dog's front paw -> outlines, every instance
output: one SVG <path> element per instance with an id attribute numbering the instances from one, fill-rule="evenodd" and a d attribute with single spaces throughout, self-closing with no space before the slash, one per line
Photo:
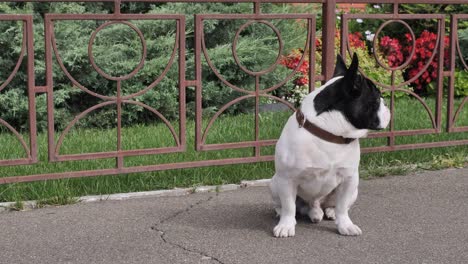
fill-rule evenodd
<path id="1" fill-rule="evenodd" d="M 280 220 L 280 223 L 276 226 L 274 227 L 273 232 L 275 237 L 291 237 L 295 235 L 295 221 L 287 221 L 281 222 Z"/>
<path id="2" fill-rule="evenodd" d="M 362 232 L 360 228 L 356 225 L 351 222 L 345 225 L 338 225 L 338 230 L 339 234 L 347 236 L 357 236 L 362 234 Z"/>

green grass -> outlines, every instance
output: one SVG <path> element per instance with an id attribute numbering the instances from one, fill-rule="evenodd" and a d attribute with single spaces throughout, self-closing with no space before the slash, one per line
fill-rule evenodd
<path id="1" fill-rule="evenodd" d="M 76 202 L 72 197 L 94 194 L 104 194 L 162 189 L 168 189 L 176 187 L 191 187 L 201 185 L 217 185 L 271 177 L 274 172 L 273 162 L 258 163 L 172 170 L 137 174 L 43 181 L 37 182 L 0 185 L 0 202 L 11 201 L 38 200 L 42 204 L 64 204 Z M 466 166 L 468 161 L 468 146 L 456 146 L 458 147 L 424 149 L 382 153 L 364 154 L 361 160 L 361 177 L 366 178 L 395 174 L 401 175 L 417 169 L 435 169 Z M 51 163 L 47 163 L 47 135 L 41 132 L 38 136 L 39 157 L 40 161 L 37 165 L 0 167 L 0 177 L 106 168 L 113 168 L 116 159 L 99 159 L 93 160 Z M 181 153 L 129 157 L 125 159 L 125 167 L 176 162 L 251 156 L 253 148 L 195 152 L 194 147 L 194 122 L 190 119 L 187 123 L 187 139 L 188 151 Z M 116 129 L 103 130 L 93 129 L 75 129 L 65 139 L 60 154 L 67 154 L 114 150 L 116 143 Z M 207 138 L 207 143 L 223 143 L 254 139 L 252 113 L 235 116 L 221 116 L 214 124 Z M 160 125 L 125 127 L 123 131 L 123 149 L 133 149 L 168 146 L 174 146 L 174 141 L 166 126 Z M 400 97 L 396 103 L 396 129 L 402 130 L 407 129 L 430 128 L 431 123 L 425 110 L 418 101 Z M 262 113 L 260 120 L 260 139 L 272 139 L 278 137 L 290 112 L 278 112 L 274 113 Z M 441 133 L 443 134 L 413 136 L 397 138 L 397 143 L 402 144 L 464 139 L 468 139 L 468 133 Z M 2 133 L 0 137 L 0 159 L 8 159 L 22 157 L 23 153 L 18 141 L 8 134 Z M 387 139 L 368 139 L 362 141 L 362 147 L 385 145 Z M 468 107 L 464 108 L 457 123 L 458 126 L 468 125 Z M 262 148 L 262 155 L 274 154 L 274 146 Z M 428 98 L 427 102 L 433 110 L 435 102 Z M 205 127 L 209 120 L 204 120 Z"/>

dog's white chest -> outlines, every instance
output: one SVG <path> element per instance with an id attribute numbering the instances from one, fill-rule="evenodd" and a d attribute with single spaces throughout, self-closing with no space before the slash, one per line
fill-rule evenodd
<path id="1" fill-rule="evenodd" d="M 338 185 L 344 181 L 345 176 L 344 169 L 335 167 L 336 166 L 330 166 L 329 168 L 323 169 L 312 168 L 304 170 L 298 178 L 298 188 L 299 186 L 298 194 L 303 198 L 309 200 L 313 200 L 327 195 L 333 191 Z"/>

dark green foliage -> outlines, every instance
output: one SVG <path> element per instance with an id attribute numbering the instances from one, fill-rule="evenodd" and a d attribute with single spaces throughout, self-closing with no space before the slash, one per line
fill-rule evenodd
<path id="1" fill-rule="evenodd" d="M 23 62 L 15 78 L 11 81 L 9 86 L 0 91 L 0 117 L 8 122 L 15 128 L 26 128 L 26 123 L 23 121 L 28 119 L 27 111 L 28 107 L 26 77 L 26 66 Z M 0 63 L 1 67 L 0 76 L 0 85 L 4 85 L 6 81 L 14 69 L 19 59 L 23 40 L 22 25 L 21 23 L 13 21 L 2 21 L 0 24 L 0 32 L 2 32 L 0 36 L 0 49 L 2 53 L 0 57 Z M 5 4 L 0 4 L 0 13 L 10 13 L 14 10 Z M 0 131 L 7 129 L 0 125 Z"/>
<path id="2" fill-rule="evenodd" d="M 77 88 L 77 84 L 93 92 L 106 96 L 115 96 L 117 91 L 115 81 L 108 80 L 99 75 L 91 65 L 88 56 L 88 45 L 91 34 L 106 21 L 54 21 L 54 34 L 59 55 L 65 69 L 61 69 L 54 54 L 53 76 L 55 129 L 62 130 L 78 114 L 95 105 L 105 101 Z M 147 47 L 147 54 L 144 65 L 134 77 L 122 82 L 122 95 L 133 94 L 154 83 L 167 67 L 176 43 L 176 23 L 172 20 L 141 20 L 131 22 L 142 31 Z M 120 24 L 114 24 L 105 28 L 97 34 L 93 44 L 93 56 L 98 67 L 108 74 L 115 76 L 125 75 L 132 71 L 141 60 L 141 46 L 139 37 L 130 27 Z M 247 90 L 254 90 L 255 79 L 241 70 L 234 61 L 231 49 L 233 38 L 237 29 L 248 20 L 206 20 L 204 24 L 205 43 L 207 48 L 207 54 L 217 70 L 228 82 Z M 45 57 L 43 16 L 47 13 L 110 13 L 113 9 L 112 3 L 27 3 L 23 4 L 0 4 L 0 11 L 4 13 L 34 13 L 34 32 L 36 85 L 45 85 Z M 122 7 L 122 13 L 173 13 L 186 15 L 186 79 L 194 79 L 194 14 L 209 13 L 251 13 L 252 4 L 233 3 L 229 4 L 211 3 L 195 4 L 173 3 L 149 5 L 144 3 L 124 3 Z M 255 23 L 241 31 L 237 46 L 237 51 L 241 64 L 247 68 L 256 71 L 268 68 L 275 60 L 278 54 L 278 41 L 273 31 L 263 24 Z M 165 77 L 153 88 L 132 100 L 142 102 L 162 113 L 169 120 L 179 118 L 178 50 L 173 63 Z M 28 116 L 26 81 L 26 61 L 23 61 L 22 67 L 16 77 L 0 94 L 0 118 L 4 119 L 18 129 L 26 129 Z M 245 94 L 235 91 L 223 84 L 208 66 L 203 58 L 203 105 L 205 113 L 213 113 L 228 102 Z M 0 74 L 1 80 L 5 80 L 13 68 L 18 57 L 22 39 L 22 29 L 20 24 L 0 22 L 0 46 L 3 52 L 0 61 L 4 67 Z M 305 27 L 292 18 L 288 20 L 270 20 L 281 32 L 284 43 L 283 54 L 287 54 L 291 49 L 304 46 L 306 37 Z M 117 110 L 115 104 L 95 110 L 79 122 L 76 126 L 97 127 L 115 127 Z M 144 124 L 161 121 L 154 114 L 140 106 L 127 104 L 123 106 L 122 120 L 124 125 Z M 278 67 L 273 72 L 261 78 L 261 88 L 269 87 L 281 81 L 287 73 L 283 67 Z M 45 95 L 36 96 L 38 129 L 43 130 L 47 124 Z M 226 113 L 236 113 L 248 111 L 254 100 L 245 100 L 229 108 Z M 187 89 L 187 115 L 191 118 L 194 114 L 194 90 Z M 263 10 L 272 13 L 282 13 L 295 8 L 288 5 L 269 5 Z M 70 81 L 63 70 L 67 70 L 77 83 Z"/>
<path id="3" fill-rule="evenodd" d="M 459 59 L 464 59 L 467 64 L 468 64 L 468 27 L 466 28 L 458 31 L 458 35 L 460 47 L 461 54 L 465 57 Z"/>
<path id="4" fill-rule="evenodd" d="M 399 4 L 399 13 L 418 14 L 445 14 L 449 15 L 456 14 L 464 14 L 468 13 L 468 5 L 438 4 Z M 435 19 L 430 19 L 426 20 L 420 20 L 408 21 L 409 25 L 416 31 L 427 30 L 433 32 L 437 32 L 437 25 L 438 24 L 434 23 Z M 462 27 L 463 29 L 468 25 L 468 21 L 461 21 Z M 446 18 L 446 26 L 450 26 L 450 19 L 448 15 Z"/>

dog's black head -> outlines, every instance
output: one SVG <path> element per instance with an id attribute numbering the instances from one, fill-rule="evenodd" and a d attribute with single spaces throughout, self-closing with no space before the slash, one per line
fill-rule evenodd
<path id="1" fill-rule="evenodd" d="M 341 112 L 352 125 L 358 129 L 380 129 L 386 127 L 388 121 L 382 120 L 382 110 L 388 111 L 381 99 L 381 93 L 371 81 L 358 73 L 358 68 L 359 64 L 358 57 L 354 54 L 351 65 L 347 68 L 341 56 L 338 55 L 334 73 L 334 77 L 345 76 L 336 81 L 323 89 L 314 99 L 314 106 L 317 113 L 317 116 L 325 112 L 335 110 Z M 381 109 L 383 107 L 386 109 Z"/>

